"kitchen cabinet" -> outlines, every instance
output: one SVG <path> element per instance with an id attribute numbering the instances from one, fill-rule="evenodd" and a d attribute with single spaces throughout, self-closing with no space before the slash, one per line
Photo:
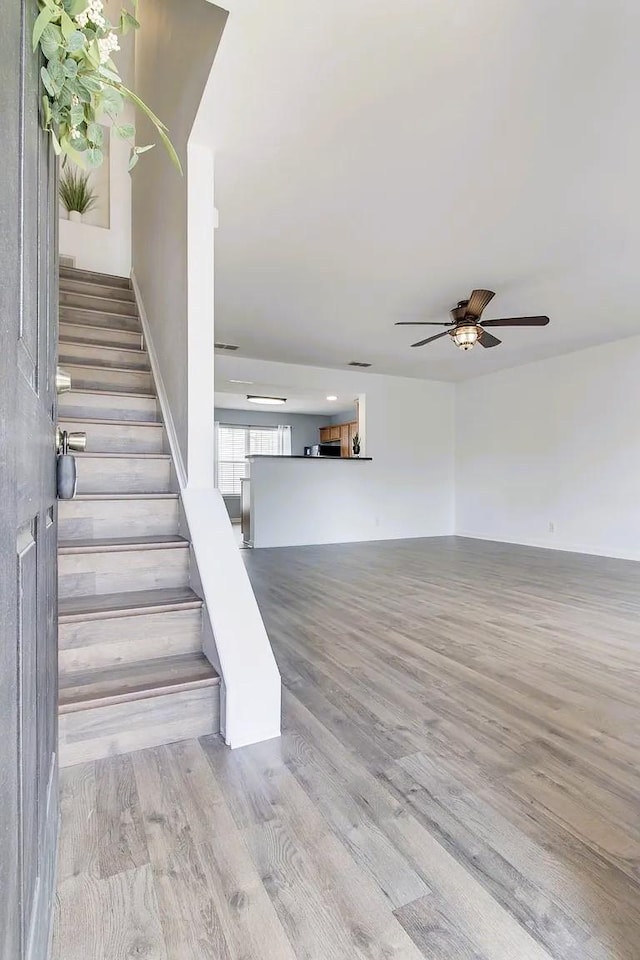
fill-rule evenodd
<path id="1" fill-rule="evenodd" d="M 341 457 L 352 457 L 352 444 L 353 438 L 358 431 L 358 425 L 357 420 L 343 424 L 333 424 L 320 428 L 319 433 L 319 443 L 326 443 L 340 441 Z"/>
<path id="2" fill-rule="evenodd" d="M 323 443 L 341 440 L 341 425 L 331 425 L 320 428 L 320 443 Z"/>

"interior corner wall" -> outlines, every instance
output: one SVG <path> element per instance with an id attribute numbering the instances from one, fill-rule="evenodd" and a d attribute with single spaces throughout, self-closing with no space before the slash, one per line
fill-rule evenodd
<path id="1" fill-rule="evenodd" d="M 456 387 L 456 531 L 459 535 L 630 559 L 640 559 L 640 503 L 637 492 L 640 475 L 640 337 L 634 337 L 460 383 Z"/>
<path id="2" fill-rule="evenodd" d="M 189 138 L 227 17 L 227 12 L 205 0 L 156 0 L 140 5 L 141 28 L 136 35 L 135 64 L 136 92 L 166 124 L 185 171 L 184 178 L 176 172 L 150 123 L 138 115 L 138 143 L 157 143 L 156 148 L 142 156 L 132 175 L 132 266 L 141 294 L 166 395 L 183 461 L 187 463 L 188 413 L 188 306 L 187 295 L 188 187 L 187 150 Z"/>

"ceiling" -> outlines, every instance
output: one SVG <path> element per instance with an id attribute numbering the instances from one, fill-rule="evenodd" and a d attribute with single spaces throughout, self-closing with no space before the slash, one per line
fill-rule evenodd
<path id="1" fill-rule="evenodd" d="M 342 368 L 349 360 L 371 361 L 373 372 L 455 381 L 640 332 L 637 303 L 640 220 L 636 213 L 640 151 L 637 49 L 640 13 L 636 0 L 458 0 L 452 5 L 433 0 L 407 0 L 394 4 L 377 0 L 245 0 L 233 3 L 215 66 L 216 203 L 220 224 L 216 236 L 216 339 L 240 345 L 239 356 Z M 428 335 L 429 328 L 394 328 L 395 320 L 448 319 L 448 310 L 477 286 L 497 291 L 484 318 L 545 313 L 552 318 L 548 328 L 501 331 L 502 347 L 461 352 L 447 339 L 413 350 L 409 344 Z"/>
<path id="2" fill-rule="evenodd" d="M 356 403 L 356 397 L 349 394 L 340 394 L 332 387 L 329 375 L 327 379 L 327 389 L 323 391 L 313 390 L 302 390 L 298 387 L 292 388 L 282 384 L 258 383 L 240 385 L 224 378 L 216 372 L 216 381 L 215 404 L 216 408 L 273 412 L 284 411 L 297 414 L 335 415 L 344 412 L 352 412 Z M 255 404 L 247 401 L 247 394 L 286 398 L 286 404 L 276 406 Z M 325 398 L 332 395 L 339 397 L 336 401 L 329 401 Z"/>

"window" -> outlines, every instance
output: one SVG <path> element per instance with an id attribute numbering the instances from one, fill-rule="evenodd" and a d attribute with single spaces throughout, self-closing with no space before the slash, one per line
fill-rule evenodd
<path id="1" fill-rule="evenodd" d="M 241 496 L 241 479 L 248 475 L 247 457 L 254 454 L 271 455 L 291 455 L 291 426 L 263 427 L 259 426 L 218 424 L 217 437 L 217 481 L 220 492 L 228 496 Z"/>

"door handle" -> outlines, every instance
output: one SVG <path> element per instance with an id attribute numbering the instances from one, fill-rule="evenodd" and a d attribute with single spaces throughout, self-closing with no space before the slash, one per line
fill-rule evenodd
<path id="1" fill-rule="evenodd" d="M 84 452 L 86 449 L 87 437 L 85 432 L 77 431 L 71 431 L 69 432 L 62 430 L 58 427 L 56 431 L 56 450 L 58 454 L 65 455 L 71 452 Z"/>
<path id="2" fill-rule="evenodd" d="M 57 394 L 62 394 L 71 390 L 72 386 L 71 376 L 61 367 L 57 365 L 55 380 L 55 385 Z"/>

